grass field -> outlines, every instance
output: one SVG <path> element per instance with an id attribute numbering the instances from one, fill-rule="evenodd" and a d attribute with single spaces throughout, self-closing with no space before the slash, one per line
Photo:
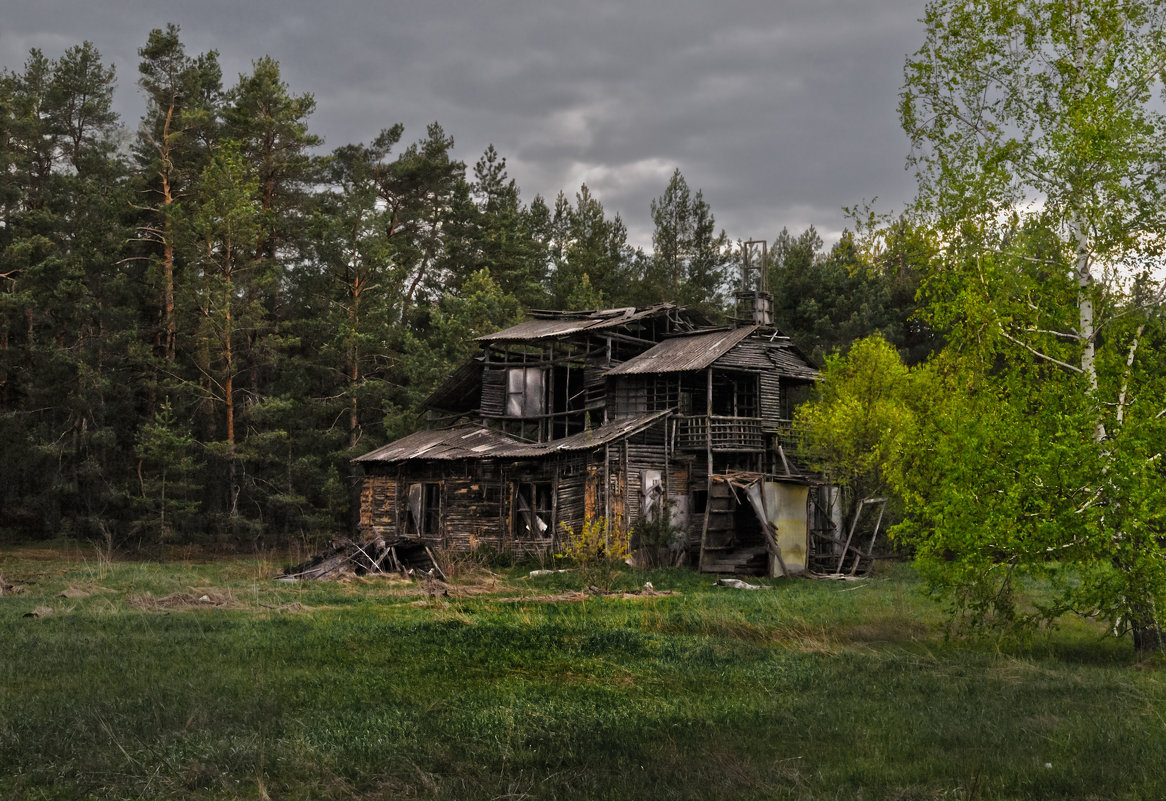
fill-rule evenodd
<path id="1" fill-rule="evenodd" d="M 947 642 L 941 616 L 907 567 L 895 566 L 864 582 L 774 581 L 772 589 L 756 592 L 713 588 L 711 579 L 675 569 L 622 575 L 628 589 L 650 580 L 663 595 L 567 600 L 571 574 L 529 578 L 526 569 L 463 570 L 448 596 L 433 597 L 426 585 L 395 579 L 289 584 L 272 581 L 281 562 L 256 558 L 171 563 L 112 561 L 80 546 L 0 550 L 0 576 L 17 589 L 0 596 L 0 799 L 143 798 L 363 799 L 368 798 L 485 799 L 1166 799 L 1166 674 L 1160 662 L 1138 663 L 1131 648 L 1082 621 L 1022 643 Z"/>

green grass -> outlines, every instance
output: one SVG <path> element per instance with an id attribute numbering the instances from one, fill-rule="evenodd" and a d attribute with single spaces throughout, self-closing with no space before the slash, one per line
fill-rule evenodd
<path id="1" fill-rule="evenodd" d="M 468 571 L 450 597 L 431 598 L 421 585 L 395 581 L 287 584 L 271 581 L 279 562 L 252 558 L 203 563 L 112 562 L 78 548 L 44 552 L 11 549 L 0 553 L 0 575 L 24 591 L 0 597 L 0 798 L 510 799 L 650 798 L 863 799 L 1134 799 L 1166 797 L 1166 695 L 1160 663 L 1138 663 L 1128 644 L 1112 642 L 1093 625 L 1079 621 L 1023 642 L 947 643 L 940 613 L 921 593 L 911 570 L 899 566 L 866 582 L 775 581 L 772 590 L 753 592 L 712 588 L 712 579 L 673 569 L 620 577 L 627 588 L 647 580 L 678 595 L 551 602 L 531 599 L 573 588 L 570 574 L 531 579 L 519 568 L 494 577 Z M 92 593 L 84 598 L 60 597 L 69 586 Z M 23 617 L 40 605 L 54 610 L 47 617 Z"/>

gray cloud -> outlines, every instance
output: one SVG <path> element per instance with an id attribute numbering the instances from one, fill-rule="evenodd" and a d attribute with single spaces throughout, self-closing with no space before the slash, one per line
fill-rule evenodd
<path id="1" fill-rule="evenodd" d="M 128 124 L 134 125 L 142 104 L 136 92 L 137 52 L 151 28 L 177 22 L 189 51 L 219 50 L 227 84 L 265 53 L 279 60 L 292 91 L 312 93 L 318 102 L 312 125 L 330 147 L 373 138 L 380 129 L 402 121 L 408 141 L 423 136 L 426 123 L 437 120 L 457 141 L 456 154 L 471 165 L 490 142 L 504 155 L 527 200 L 539 193 L 551 200 L 560 189 L 571 197 L 585 181 L 611 213 L 620 213 L 638 245 L 650 241 L 649 201 L 661 193 L 674 167 L 680 168 L 691 186 L 702 188 L 721 226 L 734 238 L 773 237 L 783 226 L 797 231 L 812 223 L 829 239 L 845 225 L 840 208 L 879 195 L 881 208 L 901 208 L 913 189 L 903 166 L 908 144 L 897 126 L 896 107 L 903 58 L 921 39 L 922 0 L 728 0 L 724 2 L 603 0 L 582 4 L 504 0 L 488 3 L 434 0 L 423 4 L 359 0 L 264 2 L 103 0 L 16 0 L 8 4 L 0 40 L 0 64 L 17 70 L 33 45 L 52 56 L 87 38 L 119 69 L 118 106 Z"/>

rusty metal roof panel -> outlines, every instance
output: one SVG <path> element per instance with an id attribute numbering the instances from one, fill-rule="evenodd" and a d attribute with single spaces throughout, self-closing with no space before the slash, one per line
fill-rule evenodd
<path id="1" fill-rule="evenodd" d="M 607 375 L 653 374 L 704 369 L 757 330 L 756 325 L 739 328 L 692 334 L 671 338 L 659 343 L 642 354 L 608 371 Z"/>

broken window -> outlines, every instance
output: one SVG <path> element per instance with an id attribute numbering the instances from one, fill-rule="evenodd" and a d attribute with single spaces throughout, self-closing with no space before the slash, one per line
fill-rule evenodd
<path id="1" fill-rule="evenodd" d="M 417 536 L 435 536 L 440 533 L 441 493 L 441 485 L 437 483 L 424 483 L 418 482 L 409 484 L 405 533 Z"/>
<path id="2" fill-rule="evenodd" d="M 512 417 L 535 417 L 545 413 L 544 377 L 546 372 L 541 368 L 525 367 L 507 369 L 507 386 L 506 415 Z"/>
<path id="3" fill-rule="evenodd" d="M 514 536 L 519 539 L 546 539 L 552 535 L 552 492 L 550 483 L 519 483 L 516 488 L 514 526 Z"/>
<path id="4" fill-rule="evenodd" d="M 662 505 L 664 490 L 661 470 L 644 470 L 641 474 L 641 489 L 642 493 L 641 508 L 641 516 L 646 520 L 651 519 L 653 509 Z"/>
<path id="5" fill-rule="evenodd" d="M 758 376 L 751 374 L 714 373 L 712 398 L 714 416 L 752 417 L 758 416 Z"/>

